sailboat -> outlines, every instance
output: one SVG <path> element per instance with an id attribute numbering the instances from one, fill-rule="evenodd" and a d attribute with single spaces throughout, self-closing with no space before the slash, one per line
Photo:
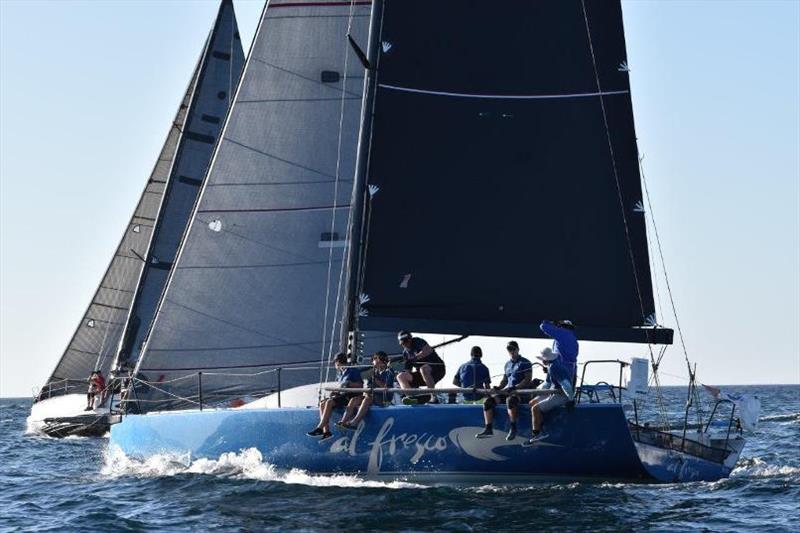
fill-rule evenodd
<path id="1" fill-rule="evenodd" d="M 111 402 L 121 382 L 109 383 L 107 390 L 96 395 L 92 408 L 87 409 L 88 376 L 97 369 L 105 376 L 124 367 L 134 368 L 145 333 L 154 316 L 157 304 L 200 189 L 244 62 L 244 54 L 240 40 L 232 0 L 223 0 L 211 30 L 157 160 L 113 257 L 90 303 L 56 367 L 45 384 L 36 395 L 28 422 L 29 430 L 59 437 L 71 435 L 98 436 L 106 434 L 113 416 Z"/>
<path id="2" fill-rule="evenodd" d="M 605 0 L 482 3 L 451 0 L 267 1 L 229 116 L 140 358 L 121 421 L 111 428 L 111 443 L 133 458 L 165 453 L 200 459 L 255 449 L 275 467 L 386 478 L 433 479 L 612 479 L 663 482 L 721 479 L 730 473 L 746 441 L 734 427 L 734 405 L 723 435 L 664 424 L 649 425 L 640 419 L 642 396 L 660 393 L 656 379 L 660 356 L 653 352 L 672 343 L 674 333 L 656 320 L 646 223 L 620 2 Z M 581 340 L 639 343 L 651 353 L 650 361 L 610 362 L 620 367 L 620 383 L 606 386 L 613 401 L 599 402 L 598 389 L 579 376 L 574 404 L 546 414 L 547 439 L 525 447 L 523 437 L 476 439 L 481 410 L 473 405 L 395 405 L 372 409 L 354 432 L 343 431 L 321 442 L 304 434 L 317 423 L 317 401 L 331 389 L 329 354 L 345 349 L 355 365 L 377 350 L 396 351 L 395 332 L 406 329 L 437 334 L 542 337 L 537 325 L 546 318 L 570 318 Z M 622 407 L 623 392 L 634 397 L 633 417 Z M 498 428 L 509 422 L 499 406 L 495 412 Z M 520 435 L 531 429 L 520 416 Z"/>

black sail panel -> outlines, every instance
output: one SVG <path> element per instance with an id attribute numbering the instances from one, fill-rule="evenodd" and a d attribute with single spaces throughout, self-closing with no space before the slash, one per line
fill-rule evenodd
<path id="1" fill-rule="evenodd" d="M 369 298 L 359 322 L 361 329 L 395 329 L 401 326 L 423 331 L 538 336 L 537 322 L 546 318 L 568 318 L 580 326 L 581 337 L 602 340 L 648 340 L 631 329 L 652 320 L 654 307 L 620 3 L 601 1 L 581 1 L 499 2 L 388 0 L 384 3 L 382 39 L 367 183 L 380 188 L 368 205 L 363 290 Z"/>
<path id="2" fill-rule="evenodd" d="M 170 174 L 141 277 L 120 345 L 118 359 L 135 366 L 145 336 L 154 317 L 157 305 L 176 257 L 179 244 L 197 198 L 243 65 L 244 56 L 233 6 L 231 0 L 224 0 L 221 4 L 214 25 L 200 61 L 200 70 L 193 91 L 190 105 Z"/>

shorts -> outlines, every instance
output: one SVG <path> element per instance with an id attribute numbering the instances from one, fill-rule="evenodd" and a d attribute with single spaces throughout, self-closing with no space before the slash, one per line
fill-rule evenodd
<path id="1" fill-rule="evenodd" d="M 435 383 L 437 383 L 445 377 L 446 371 L 445 366 L 441 364 L 431 364 L 433 378 Z M 415 388 L 418 388 L 426 385 L 424 381 L 423 377 L 419 368 L 411 372 L 412 378 L 411 386 Z"/>
<path id="2" fill-rule="evenodd" d="M 329 401 L 333 402 L 334 408 L 342 408 L 347 405 L 351 398 L 358 396 L 358 394 L 346 393 L 338 393 L 330 396 Z"/>
<path id="3" fill-rule="evenodd" d="M 548 396 L 538 401 L 536 405 L 542 413 L 550 411 L 555 408 L 565 405 L 568 401 L 567 396 L 562 393 L 557 393 Z"/>
<path id="4" fill-rule="evenodd" d="M 372 394 L 372 406 L 384 407 L 392 404 L 393 398 L 393 394 L 389 394 L 380 392 L 376 392 Z"/>
<path id="5" fill-rule="evenodd" d="M 503 404 L 507 404 L 509 398 L 513 395 L 509 394 L 505 394 L 501 393 L 495 396 L 498 403 Z M 532 396 L 525 394 L 513 394 L 518 399 L 517 404 L 528 403 Z"/>

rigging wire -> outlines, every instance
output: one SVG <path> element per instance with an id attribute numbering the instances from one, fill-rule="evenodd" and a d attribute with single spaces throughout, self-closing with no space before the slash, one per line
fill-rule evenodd
<path id="1" fill-rule="evenodd" d="M 337 142 L 337 149 L 333 198 L 333 205 L 330 230 L 331 235 L 335 233 L 336 217 L 338 205 L 338 195 L 340 179 L 344 122 L 350 50 L 348 42 L 343 39 L 344 52 L 343 65 L 342 88 L 340 99 L 340 107 Z M 328 259 L 325 304 L 323 322 L 323 338 L 320 350 L 320 378 L 317 396 L 321 398 L 322 389 L 323 367 L 328 367 L 325 371 L 325 380 L 327 381 L 330 369 L 325 363 L 328 318 L 329 312 L 333 263 L 333 247 L 330 247 Z M 336 298 L 331 326 L 329 346 L 326 351 L 329 353 L 333 350 L 333 346 L 340 299 L 342 280 L 342 272 L 345 267 L 343 261 L 340 267 L 340 274 L 336 292 Z M 350 35 L 354 14 L 355 0 L 351 0 L 350 5 L 346 35 Z M 348 216 L 348 228 L 352 218 L 352 208 Z M 346 245 L 342 253 L 347 251 Z"/>
<path id="2" fill-rule="evenodd" d="M 679 320 L 677 310 L 668 276 L 659 233 L 657 227 L 647 184 L 646 175 L 644 171 L 643 157 L 639 161 L 640 172 L 648 208 L 648 211 L 653 228 L 662 269 L 664 276 L 668 296 L 685 360 L 690 378 L 690 386 L 692 389 L 693 402 L 696 408 L 698 422 L 702 422 L 702 411 L 701 404 L 697 395 L 695 371 L 692 370 L 692 365 L 686 347 L 685 340 Z M 660 363 L 663 352 L 657 361 Z"/>
<path id="3" fill-rule="evenodd" d="M 613 147 L 602 90 L 588 17 L 585 4 L 585 0 L 581 0 L 581 5 L 596 84 L 599 98 L 609 151 L 611 159 L 612 168 L 625 231 L 628 251 L 634 276 L 635 286 L 643 321 L 646 319 L 642 294 L 630 234 L 620 180 Z M 663 397 L 657 371 L 658 367 L 653 352 L 652 345 L 648 342 L 648 348 L 655 381 L 657 386 L 657 399 L 660 409 L 660 413 L 665 422 L 667 421 L 666 409 L 663 402 Z"/>

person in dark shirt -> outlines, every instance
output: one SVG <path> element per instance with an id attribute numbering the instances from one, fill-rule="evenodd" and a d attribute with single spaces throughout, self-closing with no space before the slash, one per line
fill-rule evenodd
<path id="1" fill-rule="evenodd" d="M 453 384 L 458 387 L 470 388 L 471 387 L 489 389 L 491 386 L 491 379 L 489 370 L 482 362 L 482 350 L 478 345 L 471 348 L 471 360 L 460 366 L 456 374 L 453 379 Z M 485 398 L 485 394 L 468 392 L 463 394 L 465 401 L 471 402 L 475 402 Z"/>
<path id="2" fill-rule="evenodd" d="M 398 333 L 398 341 L 403 350 L 403 359 L 405 363 L 405 370 L 397 375 L 397 381 L 402 389 L 420 388 L 423 384 L 433 391 L 435 386 L 446 374 L 445 364 L 436 352 L 424 339 L 412 336 L 410 332 L 403 330 Z M 419 402 L 417 398 L 405 397 L 403 402 L 407 404 Z M 436 394 L 432 392 L 428 403 L 439 403 Z"/>
<path id="3" fill-rule="evenodd" d="M 317 426 L 306 434 L 312 437 L 321 436 L 321 440 L 325 440 L 333 436 L 328 425 L 334 408 L 338 408 L 345 407 L 354 396 L 361 396 L 357 394 L 337 392 L 333 392 L 330 397 L 321 401 L 319 406 L 320 420 Z M 363 388 L 363 381 L 361 374 L 362 369 L 357 367 L 347 367 L 348 359 L 347 354 L 343 352 L 339 352 L 334 357 L 334 365 L 337 371 L 340 388 Z"/>
<path id="4" fill-rule="evenodd" d="M 372 405 L 383 407 L 391 404 L 393 395 L 385 390 L 393 387 L 395 380 L 394 372 L 388 367 L 389 358 L 386 352 L 380 351 L 373 355 L 372 360 L 373 364 L 372 375 L 368 381 L 368 387 L 373 390 L 364 393 L 363 398 L 355 397 L 348 404 L 345 414 L 341 422 L 336 425 L 345 429 L 354 430 L 367 414 Z M 353 415 L 357 408 L 357 414 Z"/>
<path id="5" fill-rule="evenodd" d="M 499 403 L 506 403 L 510 426 L 506 439 L 510 441 L 517 437 L 518 407 L 521 401 L 527 401 L 527 397 L 522 397 L 515 392 L 518 389 L 524 389 L 530 386 L 532 378 L 532 365 L 530 361 L 520 355 L 518 343 L 512 340 L 508 342 L 507 349 L 510 359 L 506 363 L 504 369 L 504 375 L 498 387 L 493 388 L 497 393 L 488 397 L 484 403 L 484 413 L 485 427 L 483 431 L 477 434 L 475 438 L 487 438 L 493 436 L 493 429 L 494 407 Z"/>

